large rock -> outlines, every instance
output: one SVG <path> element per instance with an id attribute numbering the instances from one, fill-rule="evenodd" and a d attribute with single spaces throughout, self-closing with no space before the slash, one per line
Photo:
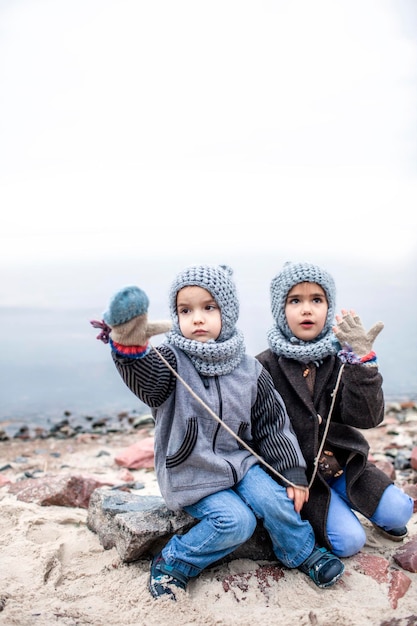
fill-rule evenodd
<path id="1" fill-rule="evenodd" d="M 175 534 L 183 534 L 196 524 L 196 520 L 184 512 L 174 512 L 167 509 L 163 499 L 158 496 L 144 496 L 128 492 L 105 488 L 100 488 L 95 490 L 91 496 L 88 509 L 87 522 L 88 528 L 97 534 L 104 549 L 110 549 L 115 547 L 121 559 L 125 562 L 131 562 L 157 553 L 168 541 Z M 256 560 L 276 561 L 270 539 L 260 523 L 250 540 L 230 554 L 227 560 L 242 558 L 248 558 Z"/>
<path id="2" fill-rule="evenodd" d="M 77 476 L 71 475 L 67 476 L 55 475 L 50 475 L 40 479 L 34 478 L 23 479 L 9 485 L 9 492 L 16 495 L 17 499 L 26 502 L 35 502 L 42 506 L 59 506 L 88 508 L 91 495 L 97 488 L 109 485 L 109 483 L 82 476 Z"/>

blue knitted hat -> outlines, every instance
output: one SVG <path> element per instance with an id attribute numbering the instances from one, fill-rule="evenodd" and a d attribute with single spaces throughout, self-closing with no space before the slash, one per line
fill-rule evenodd
<path id="1" fill-rule="evenodd" d="M 276 325 L 287 339 L 291 339 L 292 335 L 286 319 L 285 310 L 286 299 L 289 291 L 296 285 L 303 282 L 307 282 L 316 283 L 322 287 L 326 294 L 328 305 L 328 311 L 325 326 L 317 339 L 323 337 L 331 330 L 334 323 L 336 292 L 334 280 L 328 272 L 315 265 L 309 263 L 303 262 L 298 263 L 286 262 L 281 272 L 272 279 L 270 288 L 271 300 L 271 312 Z"/>
<path id="2" fill-rule="evenodd" d="M 193 286 L 199 286 L 209 291 L 220 308 L 222 325 L 222 329 L 219 337 L 216 341 L 223 341 L 229 339 L 235 331 L 235 327 L 239 314 L 239 303 L 235 285 L 232 279 L 233 270 L 229 266 L 225 265 L 214 266 L 210 265 L 199 265 L 188 267 L 178 274 L 173 282 L 170 290 L 169 299 L 170 311 L 173 322 L 173 331 L 180 332 L 176 303 L 177 295 L 178 291 L 184 287 Z"/>

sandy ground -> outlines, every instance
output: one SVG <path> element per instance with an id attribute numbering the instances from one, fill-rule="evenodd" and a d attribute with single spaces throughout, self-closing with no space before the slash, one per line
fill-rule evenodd
<path id="1" fill-rule="evenodd" d="M 369 540 L 360 555 L 345 560 L 346 574 L 333 588 L 320 590 L 303 573 L 249 560 L 237 560 L 208 570 L 190 584 L 186 593 L 179 595 L 177 602 L 152 599 L 148 590 L 149 560 L 143 560 L 128 564 L 122 562 L 115 548 L 105 551 L 97 536 L 86 527 L 87 511 L 83 509 L 52 506 L 46 507 L 19 501 L 5 486 L 0 488 L 0 525 L 1 547 L 0 586 L 0 624 L 25 626 L 74 625 L 158 626 L 170 623 L 176 626 L 200 625 L 217 626 L 251 626 L 255 623 L 308 626 L 417 626 L 417 574 L 403 571 L 391 557 L 399 545 L 382 538 L 364 521 Z M 115 455 L 139 439 L 137 434 L 104 436 L 81 435 L 72 440 L 45 440 L 0 442 L 0 466 L 11 465 L 0 474 L 13 480 L 40 469 L 50 474 L 63 473 L 92 476 L 102 481 L 117 483 L 124 479 L 126 473 L 114 461 Z M 390 596 L 391 575 L 400 569 L 411 581 L 409 589 L 394 608 Z M 388 563 L 381 581 L 368 574 L 362 560 L 363 554 L 386 558 Z M 133 470 L 134 480 L 143 484 L 142 494 L 159 494 L 153 470 Z M 409 524 L 409 540 L 417 534 L 417 513 Z"/>

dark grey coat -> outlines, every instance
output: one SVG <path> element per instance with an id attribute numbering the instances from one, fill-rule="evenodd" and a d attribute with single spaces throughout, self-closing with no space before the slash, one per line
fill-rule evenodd
<path id="1" fill-rule="evenodd" d="M 379 502 L 383 492 L 392 481 L 380 470 L 368 461 L 369 444 L 359 430 L 375 427 L 384 419 L 384 398 L 382 388 L 382 377 L 377 368 L 346 364 L 342 376 L 332 413 L 326 444 L 333 449 L 338 460 L 345 470 L 348 497 L 355 508 L 367 518 L 373 514 Z M 326 357 L 316 372 L 314 391 L 312 397 L 303 374 L 305 367 L 298 361 L 275 355 L 271 350 L 267 349 L 256 357 L 271 374 L 276 388 L 284 400 L 291 421 L 307 464 L 307 474 L 310 481 L 314 468 L 313 464 L 319 448 L 332 400 L 332 395 L 342 363 L 336 356 Z M 331 547 L 326 531 L 326 522 L 330 499 L 330 491 L 327 482 L 317 473 L 310 490 L 309 501 L 303 507 L 302 516 L 310 521 L 314 529 L 318 543 Z M 319 414 L 323 421 L 319 424 Z"/>

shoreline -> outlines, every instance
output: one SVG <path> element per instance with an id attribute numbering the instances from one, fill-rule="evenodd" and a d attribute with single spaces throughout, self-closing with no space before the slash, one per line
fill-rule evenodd
<path id="1" fill-rule="evenodd" d="M 152 423 L 153 419 L 149 409 L 145 405 L 136 409 L 123 409 L 111 411 L 100 410 L 82 413 L 65 410 L 60 417 L 56 415 L 47 416 L 40 414 L 36 417 L 30 416 L 20 418 L 12 417 L 0 419 L 0 442 L 15 439 L 29 440 L 34 439 L 44 439 L 52 437 L 61 438 L 69 438 L 74 437 L 78 434 L 95 434 L 99 435 L 112 434 L 130 434 Z M 417 412 L 417 394 L 416 397 L 408 396 L 394 396 L 385 399 L 385 416 L 393 413 L 400 414 L 411 410 Z"/>
<path id="2" fill-rule="evenodd" d="M 0 442 L 15 439 L 29 440 L 34 439 L 46 439 L 51 437 L 62 438 L 72 438 L 79 434 L 95 434 L 99 435 L 110 434 L 131 434 L 154 421 L 146 406 L 144 410 L 123 410 L 112 412 L 102 412 L 81 414 L 64 411 L 61 417 L 47 418 L 40 420 L 33 420 L 29 417 L 25 419 L 6 419 L 0 420 Z"/>
<path id="3" fill-rule="evenodd" d="M 150 422 L 128 432 L 81 432 L 71 436 L 52 436 L 44 438 L 14 438 L 0 442 L 0 487 L 2 551 L 2 567 L 0 571 L 0 623 L 9 626 L 49 626 L 56 623 L 66 626 L 101 626 L 112 623 L 116 626 L 159 626 L 168 621 L 180 626 L 252 626 L 253 622 L 278 623 L 284 626 L 302 625 L 319 626 L 378 626 L 394 623 L 398 626 L 408 626 L 416 621 L 417 572 L 403 570 L 394 559 L 401 545 L 379 536 L 365 519 L 366 544 L 357 555 L 344 559 L 345 574 L 332 588 L 320 590 L 301 572 L 280 567 L 278 563 L 239 559 L 204 570 L 175 601 L 154 600 L 148 591 L 149 557 L 128 564 L 122 561 L 116 548 L 104 549 L 97 535 L 87 527 L 87 509 L 64 506 L 37 504 L 34 494 L 31 501 L 19 499 L 19 494 L 9 492 L 8 484 L 30 478 L 39 479 L 57 476 L 93 478 L 102 483 L 127 487 L 127 482 L 140 486 L 138 495 L 160 495 L 154 469 L 131 469 L 117 465 L 115 460 L 125 448 L 153 434 L 153 426 Z M 410 451 L 417 431 L 417 409 L 413 403 L 406 407 L 392 407 L 381 425 L 364 433 L 370 444 L 373 460 L 395 473 L 395 481 L 402 489 L 415 488 L 416 470 L 406 467 L 394 469 L 396 455 Z M 409 536 L 402 543 L 417 547 L 417 510 L 408 524 Z"/>

